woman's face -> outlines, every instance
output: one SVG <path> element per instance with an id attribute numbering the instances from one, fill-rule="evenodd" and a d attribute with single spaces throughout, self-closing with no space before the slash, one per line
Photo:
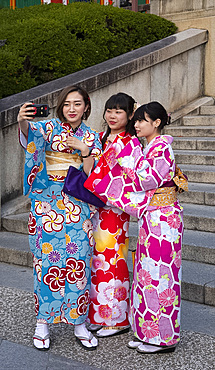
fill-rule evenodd
<path id="1" fill-rule="evenodd" d="M 73 128 L 77 127 L 81 122 L 82 121 L 82 117 L 84 113 L 87 109 L 87 107 L 82 96 L 79 92 L 75 91 L 68 94 L 64 102 L 63 109 L 63 115 L 65 118 L 66 122 L 70 124 Z"/>
<path id="2" fill-rule="evenodd" d="M 139 138 L 145 137 L 148 143 L 155 137 L 158 135 L 158 131 L 157 127 L 159 126 L 159 120 L 158 120 L 153 121 L 146 112 L 145 114 L 145 118 L 142 120 L 138 120 L 136 121 L 134 126 L 136 131 L 137 137 L 141 137 Z"/>
<path id="3" fill-rule="evenodd" d="M 127 113 L 122 109 L 107 109 L 105 113 L 105 119 L 107 123 L 111 130 L 112 135 L 113 134 L 117 134 L 124 131 L 128 122 L 127 115 Z"/>

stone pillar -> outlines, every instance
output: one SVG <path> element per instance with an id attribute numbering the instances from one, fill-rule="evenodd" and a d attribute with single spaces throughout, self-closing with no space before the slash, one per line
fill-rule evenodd
<path id="1" fill-rule="evenodd" d="M 151 0 L 150 3 L 150 14 L 154 14 L 159 16 L 160 14 L 160 4 L 162 0 Z"/>

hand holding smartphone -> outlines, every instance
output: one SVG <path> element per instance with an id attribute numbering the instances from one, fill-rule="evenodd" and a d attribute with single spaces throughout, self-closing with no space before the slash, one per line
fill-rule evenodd
<path id="1" fill-rule="evenodd" d="M 33 102 L 31 106 L 30 104 L 27 106 L 32 108 L 32 109 L 28 111 L 30 117 L 31 116 L 32 118 L 39 117 L 47 117 L 49 114 L 49 106 L 46 104 L 34 104 Z"/>

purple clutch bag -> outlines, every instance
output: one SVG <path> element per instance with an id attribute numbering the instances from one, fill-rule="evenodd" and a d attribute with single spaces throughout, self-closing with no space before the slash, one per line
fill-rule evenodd
<path id="1" fill-rule="evenodd" d="M 72 196 L 85 202 L 93 205 L 97 207 L 104 207 L 105 203 L 103 202 L 96 196 L 83 186 L 88 177 L 87 176 L 84 171 L 79 170 L 72 166 L 70 166 L 64 183 L 63 192 Z"/>

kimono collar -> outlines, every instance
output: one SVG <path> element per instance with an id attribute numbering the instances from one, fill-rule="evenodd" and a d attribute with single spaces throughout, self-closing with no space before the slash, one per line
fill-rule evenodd
<path id="1" fill-rule="evenodd" d="M 67 128 L 73 132 L 74 135 L 78 130 L 80 127 L 82 123 L 82 122 L 76 127 L 73 129 L 73 128 L 68 122 L 64 122 L 60 125 L 63 126 L 63 129 L 66 125 Z"/>
<path id="2" fill-rule="evenodd" d="M 120 138 L 125 136 L 125 131 L 123 131 L 117 134 L 109 134 L 108 138 L 107 136 L 107 141 L 109 141 L 113 143 L 118 136 Z"/>
<path id="3" fill-rule="evenodd" d="M 155 137 L 146 145 L 145 150 L 147 147 L 147 149 L 151 147 L 153 145 L 157 145 L 155 144 L 163 142 L 167 144 L 172 144 L 173 140 L 173 137 L 169 135 L 160 135 Z"/>

